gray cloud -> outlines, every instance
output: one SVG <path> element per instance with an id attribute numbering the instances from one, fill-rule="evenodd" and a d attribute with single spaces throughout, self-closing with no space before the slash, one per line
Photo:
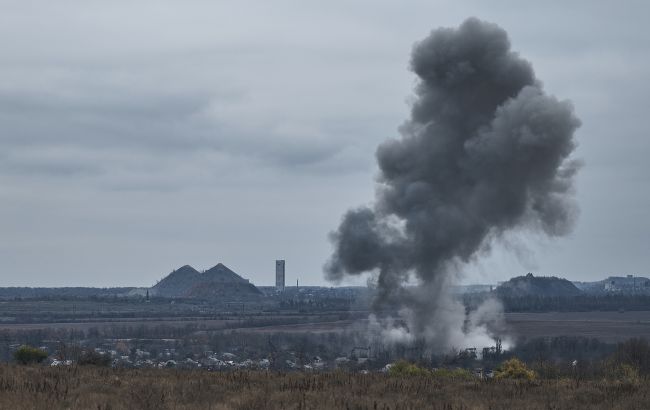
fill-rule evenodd
<path id="1" fill-rule="evenodd" d="M 169 92 L 164 90 L 131 89 L 125 84 L 111 89 L 101 90 L 86 88 L 38 92 L 0 92 L 0 119 L 6 128 L 0 139 L 0 145 L 10 157 L 2 166 L 7 172 L 56 177 L 75 173 L 98 174 L 112 174 L 115 163 L 103 161 L 109 156 L 105 152 L 123 151 L 124 155 L 118 159 L 118 165 L 130 170 L 149 156 L 156 155 L 165 163 L 173 164 L 181 160 L 192 161 L 198 152 L 211 150 L 279 168 L 301 168 L 313 172 L 341 172 L 353 165 L 324 168 L 319 164 L 332 160 L 342 153 L 344 141 L 334 137 L 318 124 L 293 124 L 289 121 L 282 123 L 270 119 L 260 122 L 239 122 L 239 116 L 255 117 L 254 113 L 246 111 L 246 101 L 233 94 L 222 96 L 192 90 Z M 53 151 L 59 155 L 31 155 L 27 158 L 21 154 L 27 148 L 40 152 Z M 95 162 L 82 167 L 89 157 L 94 157 Z M 134 186 L 144 186 L 147 180 L 134 176 L 142 181 Z M 221 113 L 230 110 L 235 119 Z M 140 157 L 134 157 L 133 152 L 140 152 Z"/>
<path id="2" fill-rule="evenodd" d="M 552 245 L 538 244 L 528 232 L 521 235 L 537 256 L 536 274 L 562 274 L 578 279 L 600 278 L 610 273 L 643 273 L 650 218 L 643 217 L 650 204 L 645 113 L 648 102 L 647 4 L 641 1 L 628 1 L 625 7 L 605 1 L 576 1 L 569 4 L 438 0 L 327 2 L 304 4 L 281 0 L 266 4 L 255 1 L 197 1 L 188 6 L 174 1 L 114 2 L 6 0 L 0 14 L 0 168 L 0 276 L 7 284 L 148 285 L 171 267 L 187 263 L 213 267 L 216 258 L 230 264 L 258 283 L 272 283 L 272 261 L 281 256 L 290 261 L 288 275 L 300 276 L 301 282 L 325 283 L 319 268 L 330 252 L 326 236 L 350 204 L 363 204 L 373 196 L 370 181 L 376 171 L 372 153 L 378 144 L 395 134 L 395 127 L 409 115 L 407 95 L 414 78 L 406 69 L 412 42 L 438 26 L 455 26 L 472 14 L 497 23 L 510 33 L 514 49 L 524 51 L 549 94 L 571 97 L 581 115 L 578 154 L 588 165 L 576 177 L 577 198 L 581 204 L 580 222 L 572 233 Z M 526 268 L 497 243 L 488 257 L 468 268 L 468 281 L 494 282 L 522 272 Z"/>

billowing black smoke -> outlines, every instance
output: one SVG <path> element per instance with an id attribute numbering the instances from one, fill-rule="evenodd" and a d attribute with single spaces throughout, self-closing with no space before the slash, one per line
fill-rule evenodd
<path id="1" fill-rule="evenodd" d="M 571 228 L 576 209 L 572 199 L 572 180 L 579 166 L 570 156 L 576 145 L 573 135 L 580 122 L 574 115 L 572 105 L 545 94 L 529 63 L 511 50 L 507 33 L 497 25 L 470 18 L 458 28 L 440 28 L 413 47 L 411 68 L 419 77 L 410 119 L 400 128 L 401 138 L 387 141 L 376 152 L 380 173 L 375 205 L 347 211 L 332 239 L 335 250 L 325 269 L 328 279 L 336 280 L 370 271 L 377 272 L 378 306 L 398 306 L 401 326 L 391 324 L 388 333 L 401 339 L 423 338 L 442 347 L 460 344 L 469 337 L 481 338 L 484 331 L 478 318 L 474 328 L 467 328 L 472 319 L 449 296 L 447 290 L 459 267 L 487 249 L 493 240 L 514 229 L 531 228 L 555 236 L 567 233 Z"/>

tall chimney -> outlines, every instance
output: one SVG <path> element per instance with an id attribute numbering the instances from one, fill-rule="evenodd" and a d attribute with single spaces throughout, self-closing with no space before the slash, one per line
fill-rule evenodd
<path id="1" fill-rule="evenodd" d="M 284 291 L 285 287 L 285 260 L 276 260 L 276 290 L 281 292 Z"/>

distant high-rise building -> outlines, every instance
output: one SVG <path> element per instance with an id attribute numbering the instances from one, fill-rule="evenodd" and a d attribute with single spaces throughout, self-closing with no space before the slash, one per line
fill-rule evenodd
<path id="1" fill-rule="evenodd" d="M 285 287 L 285 260 L 276 260 L 276 290 L 280 291 L 284 291 Z"/>

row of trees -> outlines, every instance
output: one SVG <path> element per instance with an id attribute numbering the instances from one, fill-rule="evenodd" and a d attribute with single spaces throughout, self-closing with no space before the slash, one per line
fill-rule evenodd
<path id="1" fill-rule="evenodd" d="M 418 360 L 399 360 L 390 366 L 389 375 L 422 375 L 461 380 L 476 376 L 475 369 L 479 367 L 483 375 L 490 373 L 496 378 L 532 380 L 537 378 L 548 379 L 571 378 L 578 383 L 582 380 L 591 380 L 612 379 L 635 383 L 639 380 L 650 378 L 650 343 L 645 339 L 632 339 L 614 346 L 601 344 L 578 338 L 556 338 L 545 340 L 534 340 L 513 351 L 503 351 L 500 355 L 480 360 L 465 351 L 453 355 L 422 357 Z M 98 354 L 93 349 L 62 344 L 56 355 L 62 359 L 74 357 L 76 365 L 108 366 L 111 362 L 107 356 Z M 41 363 L 47 358 L 47 353 L 39 348 L 24 345 L 15 350 L 13 357 L 15 362 L 26 365 Z M 299 356 L 309 358 L 305 348 L 312 351 L 327 350 L 325 345 L 321 344 L 317 347 L 304 345 L 302 349 L 298 346 Z M 272 346 L 274 351 L 272 355 L 281 355 L 281 349 L 274 345 L 271 339 L 267 339 L 265 344 Z M 375 371 L 384 362 L 375 360 Z M 302 343 L 309 344 L 315 340 L 303 339 Z M 349 370 L 360 370 L 352 364 Z M 275 340 L 281 344 L 287 340 Z"/>

